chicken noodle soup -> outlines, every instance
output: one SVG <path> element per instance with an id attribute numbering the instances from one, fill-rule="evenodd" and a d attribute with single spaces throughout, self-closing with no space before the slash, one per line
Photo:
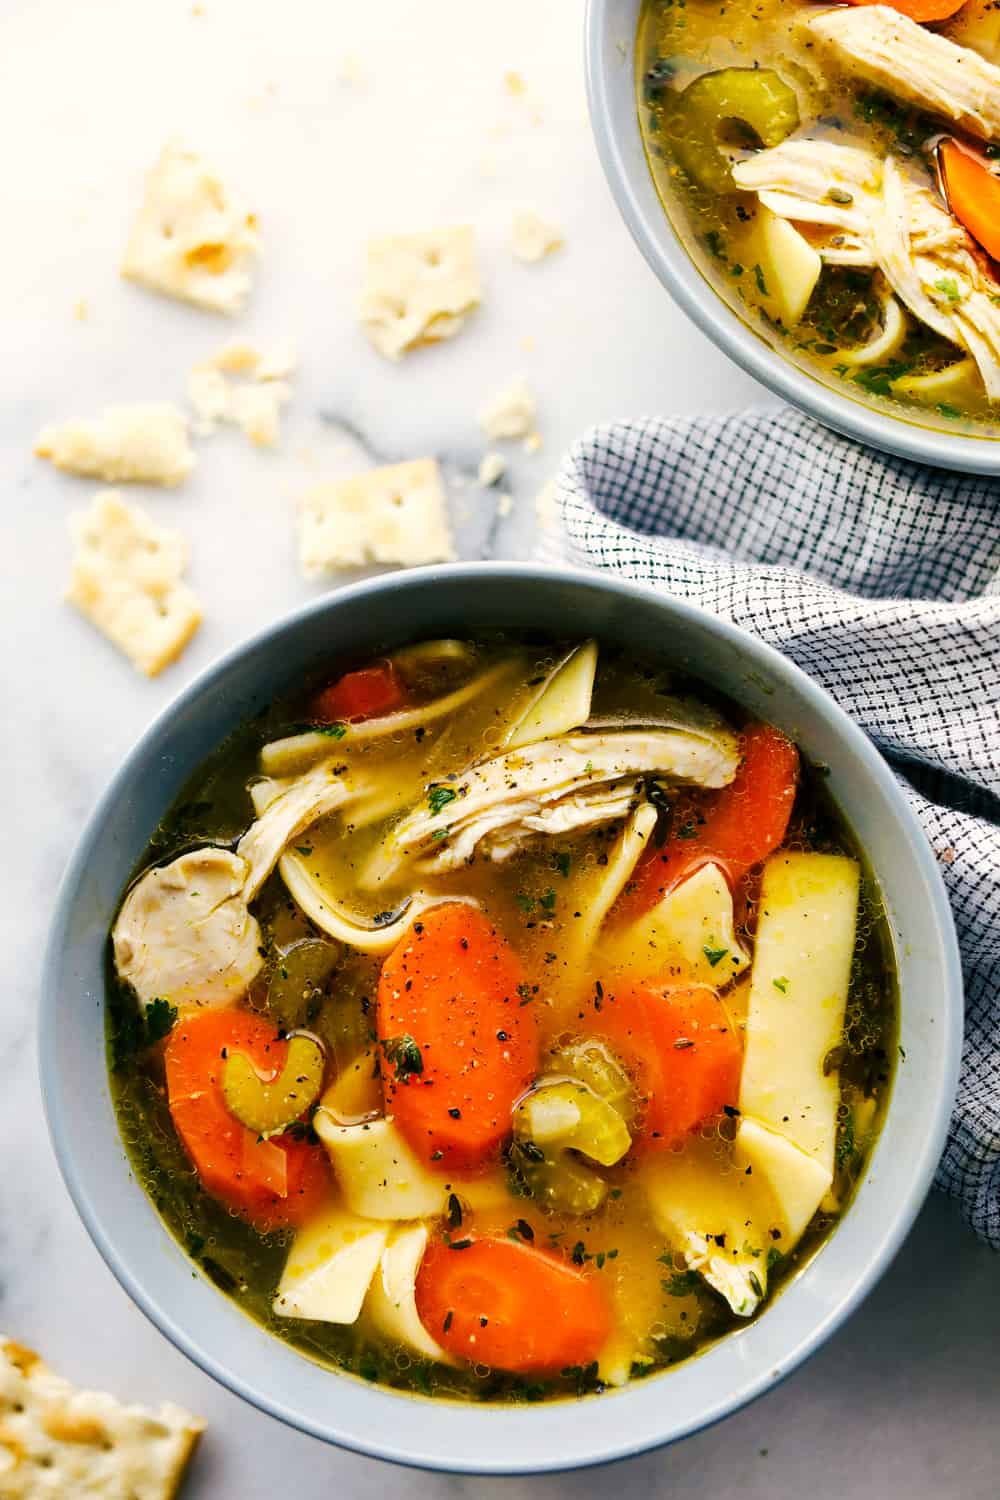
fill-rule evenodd
<path id="1" fill-rule="evenodd" d="M 421 642 L 307 686 L 247 725 L 209 759 L 159 829 L 114 921 L 109 952 L 109 1060 L 121 1131 L 140 1179 L 173 1235 L 217 1286 L 272 1332 L 312 1357 L 402 1389 L 469 1399 L 533 1400 L 600 1390 L 672 1365 L 755 1316 L 836 1223 L 863 1168 L 889 1089 L 895 1008 L 891 946 L 873 879 L 815 771 L 782 734 L 666 667 L 587 642 L 557 646 L 500 637 Z"/>
<path id="2" fill-rule="evenodd" d="M 994 160 L 1000 150 L 1000 11 L 988 0 L 897 0 L 894 5 L 858 3 L 831 9 L 807 0 L 644 0 L 637 50 L 640 121 L 656 186 L 682 241 L 716 291 L 767 340 L 812 373 L 913 419 L 994 436 L 1000 433 L 1000 292 L 995 257 L 1000 257 L 1000 184 Z"/>

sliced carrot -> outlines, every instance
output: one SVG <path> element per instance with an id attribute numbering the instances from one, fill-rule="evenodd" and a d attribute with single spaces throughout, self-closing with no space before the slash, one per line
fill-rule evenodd
<path id="1" fill-rule="evenodd" d="M 514 1373 L 555 1374 L 568 1367 L 588 1365 L 596 1358 L 611 1332 L 612 1318 L 609 1300 L 600 1283 L 559 1256 L 506 1239 L 485 1236 L 457 1242 L 466 1248 L 457 1249 L 440 1242 L 431 1245 L 424 1256 L 416 1282 L 417 1311 L 426 1330 L 446 1351 L 459 1358 Z"/>
<path id="2" fill-rule="evenodd" d="M 956 14 L 967 0 L 848 0 L 853 5 L 887 4 L 893 9 L 917 23 L 924 24 L 945 20 Z"/>
<path id="3" fill-rule="evenodd" d="M 967 231 L 991 257 L 1000 261 L 1000 179 L 992 173 L 982 161 L 951 140 L 943 140 L 938 149 L 942 176 L 950 209 Z"/>
<path id="4" fill-rule="evenodd" d="M 683 797 L 675 807 L 669 836 L 662 848 L 650 847 L 636 871 L 631 889 L 622 902 L 623 914 L 644 911 L 703 864 L 714 861 L 722 867 L 733 885 L 782 843 L 788 826 L 798 785 L 799 759 L 795 746 L 780 731 L 765 723 L 753 723 L 743 732 L 741 763 L 732 782 L 717 792 Z"/>
<path id="5" fill-rule="evenodd" d="M 318 721 L 326 723 L 361 720 L 389 713 L 402 706 L 406 700 L 406 689 L 394 665 L 389 660 L 372 666 L 348 673 L 320 692 L 314 701 L 312 714 Z"/>
<path id="6" fill-rule="evenodd" d="M 323 1149 L 286 1133 L 265 1142 L 228 1112 L 221 1087 L 222 1069 L 229 1050 L 244 1052 L 262 1073 L 283 1068 L 288 1047 L 271 1024 L 248 1013 L 230 1009 L 196 1012 L 176 1023 L 164 1052 L 169 1108 L 177 1132 L 196 1169 L 203 1189 L 248 1219 L 264 1232 L 282 1226 L 300 1224 L 320 1205 L 330 1190 L 330 1173 Z"/>
<path id="7" fill-rule="evenodd" d="M 727 1105 L 736 1105 L 742 1062 L 742 1046 L 715 991 L 703 984 L 675 988 L 614 977 L 590 1000 L 581 1029 L 607 1043 L 632 1073 L 642 1103 L 636 1146 L 651 1150 L 672 1147 Z"/>
<path id="8" fill-rule="evenodd" d="M 495 1154 L 511 1130 L 511 1107 L 533 1078 L 538 1064 L 537 1023 L 521 964 L 503 936 L 478 908 L 450 902 L 430 909 L 410 928 L 384 962 L 378 992 L 377 1018 L 387 1113 L 392 1114 L 415 1152 L 423 1159 L 442 1168 L 474 1169 Z"/>

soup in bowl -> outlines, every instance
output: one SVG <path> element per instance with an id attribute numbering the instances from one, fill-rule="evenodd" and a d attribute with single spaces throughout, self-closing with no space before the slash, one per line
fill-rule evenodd
<path id="1" fill-rule="evenodd" d="M 318 630 L 315 608 L 286 626 L 298 664 L 279 650 L 252 697 L 224 691 L 149 824 L 132 824 L 130 866 L 104 876 L 106 1150 L 127 1149 L 131 1217 L 168 1235 L 229 1340 L 224 1378 L 312 1431 L 324 1398 L 341 1418 L 323 1434 L 394 1455 L 447 1464 L 431 1415 L 522 1426 L 532 1439 L 516 1456 L 453 1439 L 458 1467 L 556 1467 L 561 1447 L 545 1461 L 536 1408 L 548 1403 L 560 1423 L 667 1384 L 672 1415 L 656 1433 L 582 1428 L 570 1460 L 585 1461 L 674 1435 L 680 1393 L 710 1416 L 699 1372 L 775 1320 L 760 1350 L 772 1377 L 783 1309 L 825 1322 L 806 1296 L 858 1213 L 903 1092 L 898 1128 L 913 1133 L 895 1212 L 877 1213 L 876 1239 L 895 1241 L 920 1198 L 947 1113 L 953 1047 L 933 1089 L 938 1108 L 908 1121 L 898 1048 L 900 991 L 914 962 L 949 967 L 954 955 L 925 849 L 901 877 L 924 922 L 919 954 L 901 953 L 898 876 L 886 876 L 837 794 L 844 746 L 797 732 L 738 634 L 677 605 L 591 579 L 474 568 L 436 613 L 450 632 L 430 634 L 429 582 L 361 586 L 356 602 L 410 596 L 415 627 L 399 645 L 375 608 L 360 643 L 348 596 L 322 606 L 342 632 Z M 342 1427 L 345 1389 L 358 1398 L 418 1411 L 422 1436 L 397 1449 L 374 1428 Z M 92 1228 L 107 1240 L 63 1130 L 66 1058 L 45 1061 L 57 1140 Z M 826 1320 L 875 1273 L 883 1245 L 828 1280 Z M 628 611 L 640 601 L 648 619 L 682 626 L 669 651 L 629 640 Z M 808 702 L 815 690 L 766 650 L 761 659 Z M 250 1340 L 256 1390 L 237 1355 L 232 1319 Z M 528 579 L 569 602 L 532 603 Z M 588 617 L 595 635 L 566 635 L 567 619 Z M 893 802 L 893 839 L 913 833 Z M 729 1403 L 750 1393 L 743 1381 L 716 1396 Z M 522 614 L 496 591 L 506 575 Z M 720 683 L 712 647 L 731 660 Z M 127 1269 L 127 1285 L 160 1272 Z"/>

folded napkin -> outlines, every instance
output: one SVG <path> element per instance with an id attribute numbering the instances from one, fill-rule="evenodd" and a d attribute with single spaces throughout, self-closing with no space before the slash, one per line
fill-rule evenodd
<path id="1" fill-rule="evenodd" d="M 1000 1250 L 1000 484 L 872 454 L 789 409 L 713 417 L 622 422 L 595 428 L 572 448 L 555 483 L 555 520 L 543 544 L 543 555 L 616 573 L 692 601 L 778 647 L 822 684 L 883 751 L 923 824 L 949 891 L 962 951 L 967 1015 L 959 1096 L 935 1184 L 954 1198 L 977 1233 Z"/>

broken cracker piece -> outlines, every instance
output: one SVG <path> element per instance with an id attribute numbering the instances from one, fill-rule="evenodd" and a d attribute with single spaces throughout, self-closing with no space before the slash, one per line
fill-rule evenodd
<path id="1" fill-rule="evenodd" d="M 97 494 L 89 510 L 71 518 L 71 530 L 78 544 L 66 597 L 147 676 L 154 676 L 178 657 L 201 623 L 201 609 L 193 592 L 182 580 L 189 561 L 189 544 L 180 533 L 157 525 L 142 511 L 125 503 L 118 491 L 106 491 Z"/>
<path id="2" fill-rule="evenodd" d="M 481 288 L 473 229 L 467 225 L 416 234 L 375 239 L 368 243 L 366 280 L 360 307 L 361 321 L 373 346 L 386 357 L 395 360 L 414 348 L 452 338 L 458 334 L 481 300 Z"/>
<path id="3" fill-rule="evenodd" d="M 409 566 L 452 560 L 454 552 L 440 470 L 434 459 L 420 459 L 376 469 L 342 480 L 317 484 L 304 495 L 301 505 L 300 560 L 303 576 L 313 581 L 339 569 L 371 562 Z"/>
<path id="4" fill-rule="evenodd" d="M 166 1402 L 155 1411 L 138 1405 L 124 1404 L 108 1394 L 79 1390 L 50 1370 L 36 1354 L 13 1341 L 2 1338 L 0 1346 L 0 1489 L 3 1500 L 63 1500 L 84 1495 L 110 1500 L 172 1500 L 206 1423 L 179 1407 Z"/>
<path id="5" fill-rule="evenodd" d="M 217 175 L 197 153 L 170 142 L 147 177 L 144 200 L 135 221 L 122 266 L 122 275 L 150 290 L 188 302 L 211 311 L 232 314 L 242 310 L 252 286 L 251 265 L 259 250 L 256 218 L 232 198 Z"/>
<path id="6" fill-rule="evenodd" d="M 555 225 L 531 211 L 522 211 L 515 214 L 512 229 L 512 250 L 515 257 L 525 263 L 537 263 L 563 246 L 564 242 L 561 232 Z"/>
<path id="7" fill-rule="evenodd" d="M 141 482 L 174 487 L 184 481 L 195 465 L 195 457 L 188 441 L 188 420 L 176 406 L 165 401 L 110 406 L 94 419 L 73 419 L 63 424 L 46 426 L 38 436 L 34 449 L 34 455 L 50 459 L 56 467 L 68 472 L 113 483 Z"/>
<path id="8" fill-rule="evenodd" d="M 486 436 L 493 440 L 526 438 L 534 432 L 537 414 L 535 400 L 525 380 L 519 377 L 508 387 L 482 406 L 478 415 L 479 422 Z"/>
<path id="9" fill-rule="evenodd" d="M 201 435 L 211 435 L 218 423 L 225 422 L 238 426 L 256 446 L 274 446 L 279 437 L 281 412 L 291 397 L 291 387 L 283 377 L 293 371 L 296 361 L 289 350 L 279 350 L 266 357 L 256 346 L 245 342 L 235 342 L 227 345 L 213 357 L 192 368 L 188 382 L 188 395 L 198 417 L 197 429 Z M 248 377 L 242 380 L 228 379 L 230 375 Z"/>

